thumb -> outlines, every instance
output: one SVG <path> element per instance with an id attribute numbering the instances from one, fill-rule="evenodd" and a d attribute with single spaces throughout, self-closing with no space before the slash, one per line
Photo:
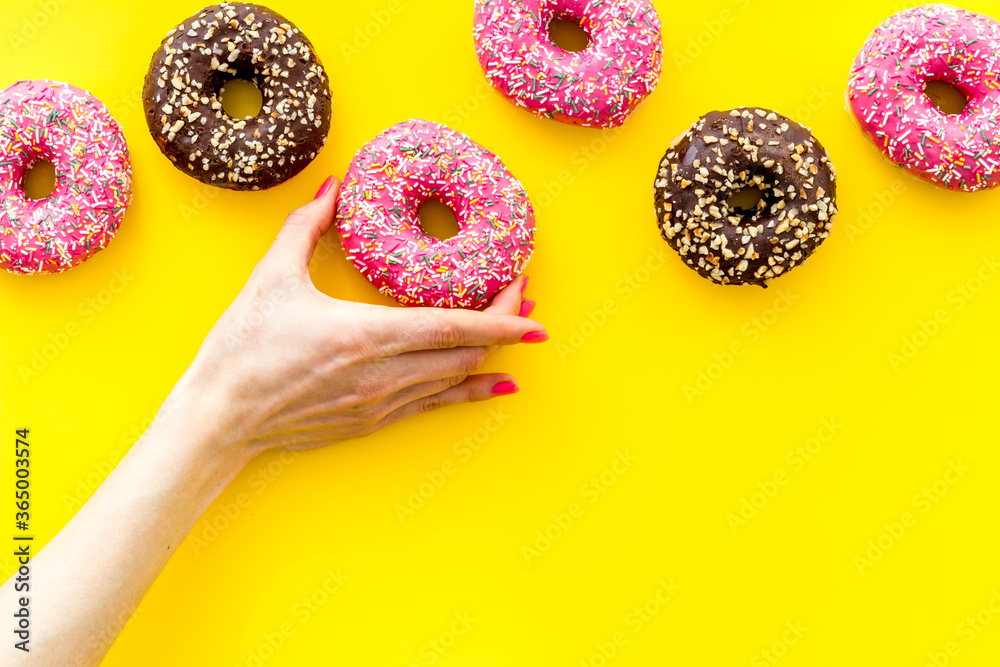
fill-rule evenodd
<path id="1" fill-rule="evenodd" d="M 333 222 L 340 185 L 340 181 L 333 176 L 329 176 L 320 188 L 314 200 L 292 211 L 286 219 L 268 253 L 276 261 L 288 267 L 307 267 L 319 240 L 328 230 Z"/>

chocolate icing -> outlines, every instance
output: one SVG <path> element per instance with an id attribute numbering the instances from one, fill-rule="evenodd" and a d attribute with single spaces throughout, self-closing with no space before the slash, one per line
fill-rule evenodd
<path id="1" fill-rule="evenodd" d="M 247 3 L 224 3 L 207 7 L 172 29 L 154 54 L 142 93 L 147 125 L 158 146 L 177 168 L 208 184 L 236 190 L 260 190 L 278 185 L 301 171 L 322 149 L 329 129 L 331 95 L 325 71 L 309 40 L 289 20 L 265 7 Z M 253 81 L 261 91 L 263 106 L 255 118 L 236 120 L 224 112 L 217 94 L 225 82 L 236 77 Z"/>
<path id="2" fill-rule="evenodd" d="M 836 212 L 836 172 L 825 149 L 806 127 L 770 110 L 754 107 L 707 113 L 669 148 L 660 163 L 654 186 L 654 206 L 661 234 L 688 265 L 704 277 L 721 284 L 753 284 L 765 287 L 772 279 L 804 262 L 829 234 Z M 754 211 L 732 210 L 726 200 L 747 186 L 761 189 L 762 197 Z"/>

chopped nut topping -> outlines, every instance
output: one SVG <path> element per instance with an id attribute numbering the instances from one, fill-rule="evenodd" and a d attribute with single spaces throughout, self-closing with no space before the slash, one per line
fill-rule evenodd
<path id="1" fill-rule="evenodd" d="M 769 110 L 743 108 L 721 113 L 715 111 L 699 120 L 669 149 L 660 163 L 654 187 L 661 234 L 689 265 L 704 276 L 718 283 L 750 283 L 766 286 L 769 281 L 803 262 L 828 235 L 837 212 L 835 197 L 835 172 L 824 149 L 805 127 Z M 727 201 L 733 194 L 751 186 L 762 191 L 761 201 L 751 210 L 733 209 Z"/>

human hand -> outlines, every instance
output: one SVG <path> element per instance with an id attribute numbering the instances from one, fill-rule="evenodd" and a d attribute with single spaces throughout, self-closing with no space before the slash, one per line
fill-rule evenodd
<path id="1" fill-rule="evenodd" d="M 333 222 L 339 182 L 325 183 L 315 200 L 290 213 L 269 251 L 254 269 L 249 281 L 206 338 L 192 366 L 178 384 L 167 404 L 201 405 L 206 419 L 217 425 L 214 440 L 236 456 L 251 456 L 270 448 L 307 449 L 368 434 L 401 419 L 441 407 L 517 392 L 512 376 L 500 373 L 475 374 L 501 345 L 542 342 L 548 338 L 542 325 L 527 318 L 535 302 L 520 300 L 527 278 L 519 277 L 498 294 L 485 312 L 423 308 L 393 308 L 336 300 L 316 290 L 307 269 L 316 244 Z"/>

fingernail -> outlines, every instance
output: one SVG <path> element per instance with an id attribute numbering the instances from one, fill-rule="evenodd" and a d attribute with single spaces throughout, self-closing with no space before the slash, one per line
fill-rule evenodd
<path id="1" fill-rule="evenodd" d="M 497 396 L 515 394 L 520 390 L 515 381 L 504 381 L 493 386 L 492 391 L 492 395 Z"/>
<path id="2" fill-rule="evenodd" d="M 519 312 L 519 317 L 528 317 L 535 308 L 536 302 L 532 300 L 524 300 L 521 304 Z"/>
<path id="3" fill-rule="evenodd" d="M 522 297 L 523 296 L 526 290 L 528 284 L 529 278 L 526 274 L 523 278 L 520 289 L 521 293 Z"/>
<path id="4" fill-rule="evenodd" d="M 540 343 L 549 340 L 549 337 L 547 333 L 543 331 L 536 331 L 527 333 L 521 337 L 520 341 L 524 343 Z"/>
<path id="5" fill-rule="evenodd" d="M 330 189 L 334 181 L 334 176 L 331 175 L 325 180 L 315 195 L 314 199 L 318 199 L 323 197 Z"/>

